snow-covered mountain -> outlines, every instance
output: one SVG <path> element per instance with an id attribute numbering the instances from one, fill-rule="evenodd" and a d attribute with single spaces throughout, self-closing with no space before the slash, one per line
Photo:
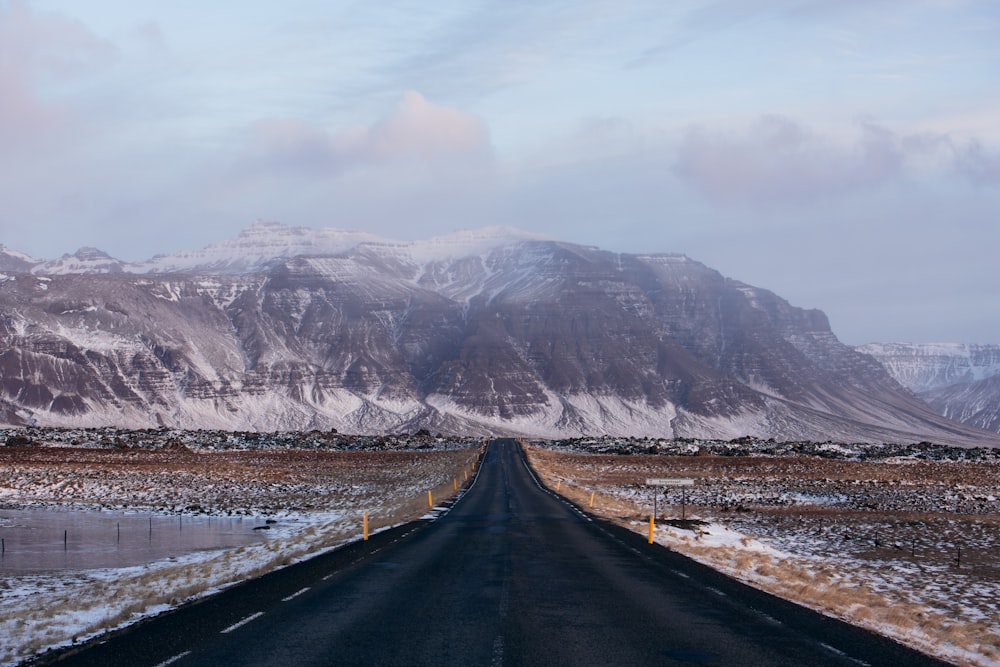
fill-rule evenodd
<path id="1" fill-rule="evenodd" d="M 0 243 L 0 272 L 4 271 L 11 272 L 26 272 L 32 270 L 30 269 L 41 262 L 24 253 L 11 249 Z"/>
<path id="2" fill-rule="evenodd" d="M 118 260 L 95 248 L 84 248 L 55 260 L 42 261 L 0 245 L 0 270 L 29 271 L 41 275 L 55 275 L 123 272 L 153 274 L 176 273 L 215 275 L 240 275 L 264 271 L 283 261 L 297 257 L 329 256 L 344 253 L 363 244 L 382 247 L 382 254 L 397 253 L 410 261 L 424 263 L 452 258 L 479 255 L 498 245 L 519 240 L 542 240 L 546 237 L 509 227 L 490 227 L 459 231 L 440 237 L 408 243 L 383 238 L 366 232 L 328 228 L 293 227 L 279 223 L 258 220 L 234 238 L 210 245 L 200 250 L 159 255 L 142 262 L 128 263 Z"/>
<path id="3" fill-rule="evenodd" d="M 916 394 L 940 414 L 957 421 L 1000 433 L 1000 345 L 943 343 L 933 344 L 898 343 L 874 343 L 858 347 L 859 351 L 870 355 L 880 362 L 895 379 Z"/>
<path id="4" fill-rule="evenodd" d="M 85 247 L 72 254 L 65 254 L 61 258 L 36 264 L 31 269 L 33 273 L 45 275 L 62 274 L 117 273 L 123 271 L 127 265 L 96 248 Z"/>
<path id="5" fill-rule="evenodd" d="M 386 240 L 365 232 L 323 228 L 294 227 L 272 222 L 257 221 L 233 239 L 210 245 L 200 250 L 157 256 L 145 262 L 131 265 L 126 270 L 138 273 L 174 273 L 241 274 L 258 272 L 266 269 L 278 261 L 299 256 L 333 255 L 349 250 L 362 243 L 380 243 Z"/>
<path id="6" fill-rule="evenodd" d="M 975 382 L 1000 374 L 1000 345 L 947 343 L 922 344 L 918 343 L 873 343 L 857 347 L 860 352 L 871 355 L 879 361 L 897 381 L 915 393 L 921 393 L 954 385 Z"/>
<path id="7" fill-rule="evenodd" d="M 683 255 L 628 255 L 555 241 L 506 228 L 466 231 L 427 241 L 404 243 L 335 230 L 309 230 L 259 222 L 234 240 L 194 253 L 158 258 L 114 272 L 71 272 L 72 263 L 34 265 L 0 283 L 0 422 L 57 425 L 169 426 L 247 430 L 326 429 L 381 432 L 426 429 L 469 434 L 510 433 L 544 436 L 615 434 L 905 442 L 928 440 L 958 444 L 1000 443 L 989 434 L 942 419 L 904 389 L 872 358 L 838 342 L 821 311 L 796 309 L 773 293 L 735 281 Z"/>
<path id="8" fill-rule="evenodd" d="M 994 375 L 985 379 L 967 383 L 960 383 L 921 393 L 920 397 L 937 412 L 953 420 L 980 428 L 1000 433 L 1000 375 Z"/>

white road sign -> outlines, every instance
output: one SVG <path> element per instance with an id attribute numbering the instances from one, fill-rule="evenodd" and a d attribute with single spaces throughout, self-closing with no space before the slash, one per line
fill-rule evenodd
<path id="1" fill-rule="evenodd" d="M 686 478 L 648 478 L 645 484 L 652 486 L 693 486 L 695 481 L 694 479 Z"/>

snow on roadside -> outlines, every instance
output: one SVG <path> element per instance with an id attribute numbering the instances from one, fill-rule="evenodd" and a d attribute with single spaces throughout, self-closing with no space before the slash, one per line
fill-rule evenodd
<path id="1" fill-rule="evenodd" d="M 358 518 L 341 511 L 294 516 L 275 524 L 266 542 L 226 550 L 200 551 L 139 566 L 9 577 L 3 580 L 4 593 L 0 603 L 0 664 L 11 665 L 42 650 L 71 644 L 154 615 L 185 602 L 209 595 L 231 585 L 333 548 L 360 536 Z"/>

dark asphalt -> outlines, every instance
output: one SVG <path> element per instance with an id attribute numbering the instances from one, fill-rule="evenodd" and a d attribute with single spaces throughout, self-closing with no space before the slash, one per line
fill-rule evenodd
<path id="1" fill-rule="evenodd" d="M 886 639 L 751 589 L 616 526 L 592 520 L 537 485 L 513 441 L 492 442 L 473 486 L 447 515 L 433 522 L 420 522 L 374 535 L 372 539 L 274 573 L 110 636 L 103 642 L 48 657 L 42 662 L 64 665 L 550 665 L 938 665 L 943 664 Z"/>

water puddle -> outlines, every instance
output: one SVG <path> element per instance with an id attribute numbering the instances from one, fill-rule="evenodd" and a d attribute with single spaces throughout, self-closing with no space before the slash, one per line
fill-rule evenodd
<path id="1" fill-rule="evenodd" d="M 235 547 L 259 542 L 266 539 L 266 531 L 253 529 L 265 525 L 262 519 L 247 517 L 172 516 L 126 512 L 38 509 L 14 510 L 0 510 L 0 575 L 98 568 L 114 568 L 140 565 L 165 558 L 181 556 L 190 552 Z"/>

